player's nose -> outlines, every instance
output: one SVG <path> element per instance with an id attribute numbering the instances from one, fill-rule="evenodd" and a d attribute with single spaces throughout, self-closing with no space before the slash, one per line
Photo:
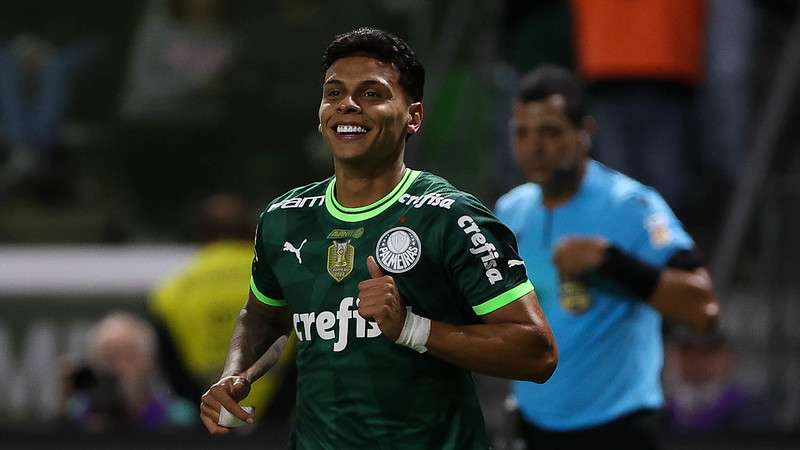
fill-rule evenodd
<path id="1" fill-rule="evenodd" d="M 353 113 L 360 112 L 361 109 L 357 102 L 353 98 L 352 96 L 348 95 L 344 96 L 337 106 L 337 112 L 342 113 Z"/>

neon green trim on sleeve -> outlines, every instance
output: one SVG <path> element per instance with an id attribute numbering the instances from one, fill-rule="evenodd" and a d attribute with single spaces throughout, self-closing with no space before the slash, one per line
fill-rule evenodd
<path id="1" fill-rule="evenodd" d="M 535 290 L 530 280 L 526 280 L 526 281 L 491 299 L 478 305 L 473 307 L 474 312 L 478 315 L 484 315 L 492 312 L 508 304 Z"/>
<path id="2" fill-rule="evenodd" d="M 275 299 L 269 297 L 261 293 L 256 286 L 253 278 L 251 275 L 250 282 L 250 286 L 251 290 L 257 299 L 263 303 L 270 306 L 279 307 L 283 307 L 287 305 L 287 303 L 285 300 Z"/>

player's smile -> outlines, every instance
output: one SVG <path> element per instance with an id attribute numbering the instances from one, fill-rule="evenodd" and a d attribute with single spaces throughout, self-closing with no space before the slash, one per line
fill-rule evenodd
<path id="1" fill-rule="evenodd" d="M 338 122 L 333 124 L 330 128 L 335 134 L 335 138 L 346 141 L 362 139 L 371 131 L 371 127 L 361 124 L 353 122 Z"/>

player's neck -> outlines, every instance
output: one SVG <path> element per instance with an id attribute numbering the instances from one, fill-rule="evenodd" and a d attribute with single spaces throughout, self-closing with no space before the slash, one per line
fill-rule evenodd
<path id="1" fill-rule="evenodd" d="M 344 207 L 358 207 L 370 205 L 381 199 L 394 189 L 403 177 L 406 167 L 402 157 L 371 168 L 355 167 L 345 164 L 336 164 L 335 171 L 336 178 L 334 195 L 337 201 Z"/>
<path id="2" fill-rule="evenodd" d="M 542 190 L 542 202 L 545 207 L 549 209 L 554 209 L 570 201 L 576 194 L 581 185 L 586 172 L 587 165 L 585 160 L 578 165 L 575 171 L 569 174 L 564 174 L 550 183 L 541 186 Z"/>

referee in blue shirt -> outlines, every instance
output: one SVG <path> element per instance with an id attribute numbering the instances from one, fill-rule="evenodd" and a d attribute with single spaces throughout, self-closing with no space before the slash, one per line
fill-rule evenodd
<path id="1" fill-rule="evenodd" d="M 555 373 L 545 385 L 514 381 L 514 392 L 520 413 L 523 435 L 530 450 L 570 449 L 633 448 L 640 450 L 659 448 L 656 441 L 658 414 L 663 405 L 660 377 L 663 358 L 661 330 L 662 318 L 704 330 L 715 324 L 718 308 L 708 274 L 690 238 L 661 196 L 654 190 L 588 157 L 594 122 L 585 110 L 583 85 L 569 70 L 545 65 L 524 77 L 512 110 L 512 140 L 515 159 L 529 183 L 517 187 L 497 200 L 497 216 L 516 233 L 520 252 L 562 354 Z"/>

